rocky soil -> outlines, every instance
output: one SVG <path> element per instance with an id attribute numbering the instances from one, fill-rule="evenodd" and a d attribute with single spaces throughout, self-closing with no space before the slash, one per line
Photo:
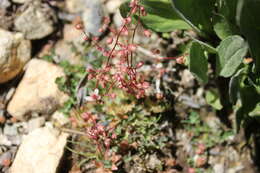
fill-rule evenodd
<path id="1" fill-rule="evenodd" d="M 80 173 L 73 169 L 75 162 L 69 162 L 71 156 L 66 149 L 67 140 L 72 137 L 70 131 L 60 131 L 59 127 L 69 124 L 70 120 L 62 113 L 58 111 L 70 97 L 67 93 L 61 92 L 55 81 L 59 77 L 65 76 L 64 70 L 57 64 L 64 60 L 76 65 L 86 65 L 78 52 L 85 52 L 83 45 L 84 40 L 83 34 L 74 28 L 77 22 L 82 21 L 85 27 L 85 32 L 94 36 L 101 36 L 98 30 L 101 26 L 103 16 L 112 16 L 114 26 L 120 26 L 120 14 L 118 10 L 121 0 L 0 0 L 0 172 L 7 173 Z M 194 167 L 210 167 L 209 172 L 220 173 L 257 173 L 251 156 L 252 150 L 243 146 L 244 134 L 232 134 L 222 143 L 220 139 L 208 148 L 204 155 L 197 154 L 195 146 L 200 142 L 194 143 L 196 124 L 187 125 L 188 129 L 170 122 L 171 126 L 165 125 L 167 133 L 171 138 L 175 146 L 173 160 L 168 160 L 168 166 L 167 173 L 174 172 L 189 172 L 188 159 L 193 160 Z M 219 120 L 212 109 L 206 104 L 203 94 L 206 88 L 200 87 L 187 69 L 175 67 L 176 62 L 170 62 L 167 66 L 170 72 L 159 82 L 174 85 L 172 94 L 176 103 L 174 107 L 177 119 L 186 118 L 188 110 L 194 109 L 200 112 L 201 118 L 198 122 L 211 130 L 200 132 L 200 136 L 207 135 L 206 140 L 211 140 L 210 136 L 217 138 L 219 132 L 224 132 L 231 129 Z M 150 41 L 142 37 L 137 37 L 138 42 L 147 44 L 149 48 L 160 47 L 166 55 L 172 52 L 178 39 L 172 43 L 168 43 L 160 35 L 154 34 Z M 156 155 L 150 155 L 147 159 L 147 167 L 155 173 L 156 166 L 162 162 Z M 129 172 L 146 172 L 138 167 L 128 165 Z M 46 55 L 54 54 L 52 63 L 46 60 Z M 148 54 L 145 48 L 140 50 L 140 54 Z M 73 50 L 72 45 L 78 50 Z M 163 66 L 159 62 L 158 67 Z M 201 172 L 207 170 L 202 168 Z M 147 69 L 152 68 L 147 65 Z M 197 139 L 202 141 L 205 139 Z"/>

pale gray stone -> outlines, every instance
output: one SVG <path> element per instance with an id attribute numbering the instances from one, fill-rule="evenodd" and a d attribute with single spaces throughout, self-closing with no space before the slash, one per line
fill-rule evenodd
<path id="1" fill-rule="evenodd" d="M 62 157 L 67 140 L 68 134 L 60 132 L 51 127 L 43 127 L 45 128 L 40 128 L 33 131 L 24 137 L 22 143 L 19 148 L 14 161 L 10 169 L 10 173 L 56 173 L 59 164 Z"/>
<path id="2" fill-rule="evenodd" d="M 31 57 L 31 46 L 30 41 L 24 39 L 24 37 L 22 33 L 14 33 L 0 29 L 0 84 L 8 81 L 12 79 L 19 74 L 22 70 L 24 66 L 29 60 Z"/>
<path id="3" fill-rule="evenodd" d="M 13 97 L 8 105 L 7 110 L 12 116 L 20 120 L 25 120 L 25 115 L 29 115 L 34 112 L 43 114 L 47 114 L 47 115 L 52 113 L 68 99 L 67 95 L 60 91 L 56 83 L 55 82 L 57 77 L 61 77 L 65 75 L 62 68 L 58 66 L 43 60 L 33 59 L 28 63 L 25 74 L 18 86 L 15 93 Z"/>
<path id="4" fill-rule="evenodd" d="M 41 4 L 40 2 L 36 1 L 32 2 L 28 7 L 14 20 L 15 29 L 23 33 L 27 39 L 33 40 L 34 39 L 40 39 L 45 37 L 52 33 L 55 29 L 56 17 L 54 12 L 50 7 L 45 4 Z"/>

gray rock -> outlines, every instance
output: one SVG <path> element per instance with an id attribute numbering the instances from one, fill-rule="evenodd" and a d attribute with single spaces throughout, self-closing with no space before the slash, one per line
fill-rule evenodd
<path id="1" fill-rule="evenodd" d="M 225 173 L 225 169 L 223 164 L 217 164 L 213 166 L 213 169 L 214 173 Z"/>
<path id="2" fill-rule="evenodd" d="M 1 0 L 0 3 L 0 9 L 5 9 L 9 7 L 10 7 L 11 3 L 10 4 L 9 0 Z"/>
<path id="3" fill-rule="evenodd" d="M 23 4 L 23 3 L 27 3 L 33 0 L 12 0 L 13 2 Z"/>
<path id="4" fill-rule="evenodd" d="M 113 24 L 114 22 L 115 26 L 119 28 L 120 27 L 123 25 L 123 19 L 121 15 L 120 10 L 117 10 L 114 15 L 113 20 Z M 138 36 L 137 34 L 136 36 Z"/>
<path id="5" fill-rule="evenodd" d="M 0 29 L 0 84 L 8 81 L 12 79 L 19 74 L 22 70 L 24 66 L 29 60 L 31 56 L 31 46 L 30 41 L 24 39 L 24 37 L 22 33 L 11 33 L 11 32 Z"/>
<path id="6" fill-rule="evenodd" d="M 45 118 L 43 117 L 40 117 L 36 118 L 29 120 L 28 125 L 28 131 L 31 132 L 36 129 L 39 128 L 44 125 L 45 121 Z"/>
<path id="7" fill-rule="evenodd" d="M 57 77 L 61 77 L 65 75 L 62 68 L 58 66 L 43 60 L 33 59 L 28 63 L 25 74 L 23 78 L 19 84 L 13 97 L 9 103 L 7 107 L 7 111 L 13 116 L 17 119 L 23 120 L 26 118 L 25 115 L 31 115 L 31 113 L 35 112 L 48 115 L 52 113 L 68 99 L 68 96 L 64 93 L 60 91 L 55 81 Z"/>
<path id="8" fill-rule="evenodd" d="M 20 135 L 15 135 L 13 136 L 8 136 L 8 140 L 11 141 L 12 145 L 17 146 L 18 146 L 22 143 L 21 142 L 22 139 Z"/>
<path id="9" fill-rule="evenodd" d="M 9 146 L 13 145 L 12 144 L 12 143 L 5 135 L 1 134 L 0 135 L 0 145 Z"/>
<path id="10" fill-rule="evenodd" d="M 84 44 L 84 39 L 83 33 L 75 29 L 75 26 L 71 24 L 67 24 L 64 26 L 63 35 L 63 40 L 58 41 L 55 46 L 55 53 L 58 57 L 58 60 L 61 61 L 66 60 L 72 64 L 82 64 L 82 58 L 79 54 L 72 50 L 72 47 L 76 47 L 78 53 L 78 51 L 83 53 L 84 49 L 83 42 Z"/>
<path id="11" fill-rule="evenodd" d="M 100 0 L 94 0 L 96 1 L 90 0 L 85 0 L 87 5 L 87 7 L 84 11 L 82 15 L 82 19 L 84 24 L 85 30 L 86 32 L 95 35 L 93 36 L 98 36 L 102 34 L 98 31 L 100 27 L 101 29 L 102 24 L 103 12 L 102 6 Z"/>
<path id="12" fill-rule="evenodd" d="M 106 9 L 109 13 L 115 13 L 120 6 L 124 1 L 122 0 L 108 0 L 105 5 Z"/>
<path id="13" fill-rule="evenodd" d="M 44 38 L 46 36 L 50 34 L 55 30 L 55 26 L 54 26 L 57 20 L 57 19 L 54 12 L 50 7 L 45 4 L 42 4 L 38 1 L 34 1 L 16 18 L 14 22 L 15 28 L 16 30 L 21 32 L 24 33 L 24 34 L 27 39 L 31 39 L 31 40 Z"/>
<path id="14" fill-rule="evenodd" d="M 10 173 L 56 173 L 58 167 L 67 141 L 68 134 L 64 133 L 60 133 L 60 132 L 51 127 L 40 128 L 35 130 L 24 137 L 22 143 L 19 148 L 14 161 L 10 170 Z"/>
<path id="15" fill-rule="evenodd" d="M 195 79 L 194 77 L 188 69 L 185 69 L 182 73 L 181 81 L 180 84 L 184 86 L 186 88 L 193 87 L 194 85 L 194 81 L 195 83 L 194 79 Z"/>
<path id="16" fill-rule="evenodd" d="M 3 132 L 4 132 L 4 136 L 5 135 L 13 136 L 18 135 L 17 128 L 15 125 L 11 125 L 5 124 Z"/>
<path id="17" fill-rule="evenodd" d="M 76 13 L 83 12 L 87 6 L 87 0 L 66 0 L 66 6 L 67 10 L 71 13 Z"/>

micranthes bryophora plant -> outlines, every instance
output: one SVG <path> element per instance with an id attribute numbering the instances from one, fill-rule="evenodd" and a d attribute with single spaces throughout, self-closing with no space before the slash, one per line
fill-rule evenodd
<path id="1" fill-rule="evenodd" d="M 84 104 L 72 111 L 70 116 L 72 127 L 81 136 L 77 143 L 84 144 L 86 152 L 79 152 L 84 158 L 85 162 L 93 160 L 97 167 L 109 172 L 118 170 L 122 162 L 131 161 L 131 152 L 137 152 L 143 154 L 157 150 L 165 146 L 168 138 L 159 133 L 158 122 L 160 118 L 158 111 L 155 113 L 149 108 L 150 113 L 144 108 L 145 102 L 150 102 L 146 92 L 150 86 L 145 75 L 139 72 L 145 63 L 137 59 L 137 50 L 139 46 L 135 41 L 135 37 L 140 30 L 144 37 L 151 38 L 151 31 L 142 27 L 141 17 L 148 15 L 140 0 L 133 0 L 128 4 L 129 10 L 123 17 L 122 25 L 118 28 L 112 25 L 109 17 L 105 17 L 103 21 L 103 25 L 99 30 L 101 37 L 89 35 L 84 31 L 84 27 L 82 23 L 76 23 L 75 28 L 84 34 L 84 40 L 94 47 L 99 54 L 98 56 L 102 56 L 103 63 L 98 67 L 89 64 L 83 76 L 87 82 L 84 84 L 87 89 L 87 93 L 84 97 Z M 79 83 L 74 81 L 72 94 L 77 95 Z M 114 105 L 122 109 L 124 113 L 120 113 L 113 107 L 113 116 L 108 109 Z M 151 52 L 160 59 L 172 59 L 168 58 L 160 57 L 158 49 Z M 63 84 L 70 83 L 65 79 L 56 81 L 63 86 Z M 105 41 L 102 35 L 108 32 L 109 34 Z M 159 94 L 157 101 L 160 102 L 161 98 Z M 121 95 L 127 98 L 122 100 Z M 72 104 L 77 100 L 74 97 Z M 119 154 L 126 153 L 126 156 Z M 72 143 L 76 143 L 73 139 Z"/>

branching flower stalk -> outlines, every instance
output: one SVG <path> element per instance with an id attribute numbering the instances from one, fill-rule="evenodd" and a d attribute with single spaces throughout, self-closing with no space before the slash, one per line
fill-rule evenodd
<path id="1" fill-rule="evenodd" d="M 110 92 L 113 88 L 119 88 L 130 94 L 134 95 L 137 98 L 141 98 L 145 96 L 145 90 L 151 85 L 145 81 L 143 76 L 137 73 L 137 70 L 143 66 L 144 62 L 139 62 L 134 65 L 134 55 L 138 46 L 138 45 L 134 43 L 134 39 L 138 27 L 141 23 L 139 18 L 146 15 L 146 12 L 143 6 L 141 6 L 139 0 L 132 0 L 130 3 L 130 11 L 126 18 L 123 19 L 123 24 L 119 29 L 115 29 L 109 26 L 110 20 L 108 17 L 105 17 L 103 26 L 99 30 L 99 32 L 103 32 L 108 28 L 113 36 L 108 38 L 105 43 L 108 45 L 114 44 L 111 49 L 102 47 L 99 42 L 99 38 L 97 37 L 90 38 L 85 32 L 82 24 L 77 24 L 75 28 L 83 31 L 85 40 L 91 40 L 95 48 L 100 52 L 107 58 L 106 62 L 101 69 L 95 69 L 91 68 L 87 69 L 88 75 L 88 80 L 96 79 L 96 87 L 93 93 L 88 97 L 87 96 L 87 101 L 97 101 L 101 100 L 103 96 L 108 96 L 115 99 L 116 95 Z M 150 31 L 144 29 L 144 35 L 150 38 L 151 34 Z M 107 91 L 104 93 L 99 93 L 99 86 Z M 132 19 L 134 15 L 138 18 L 133 25 Z M 123 40 L 122 37 L 130 37 L 130 39 Z M 132 29 L 131 27 L 134 25 L 136 26 Z"/>

